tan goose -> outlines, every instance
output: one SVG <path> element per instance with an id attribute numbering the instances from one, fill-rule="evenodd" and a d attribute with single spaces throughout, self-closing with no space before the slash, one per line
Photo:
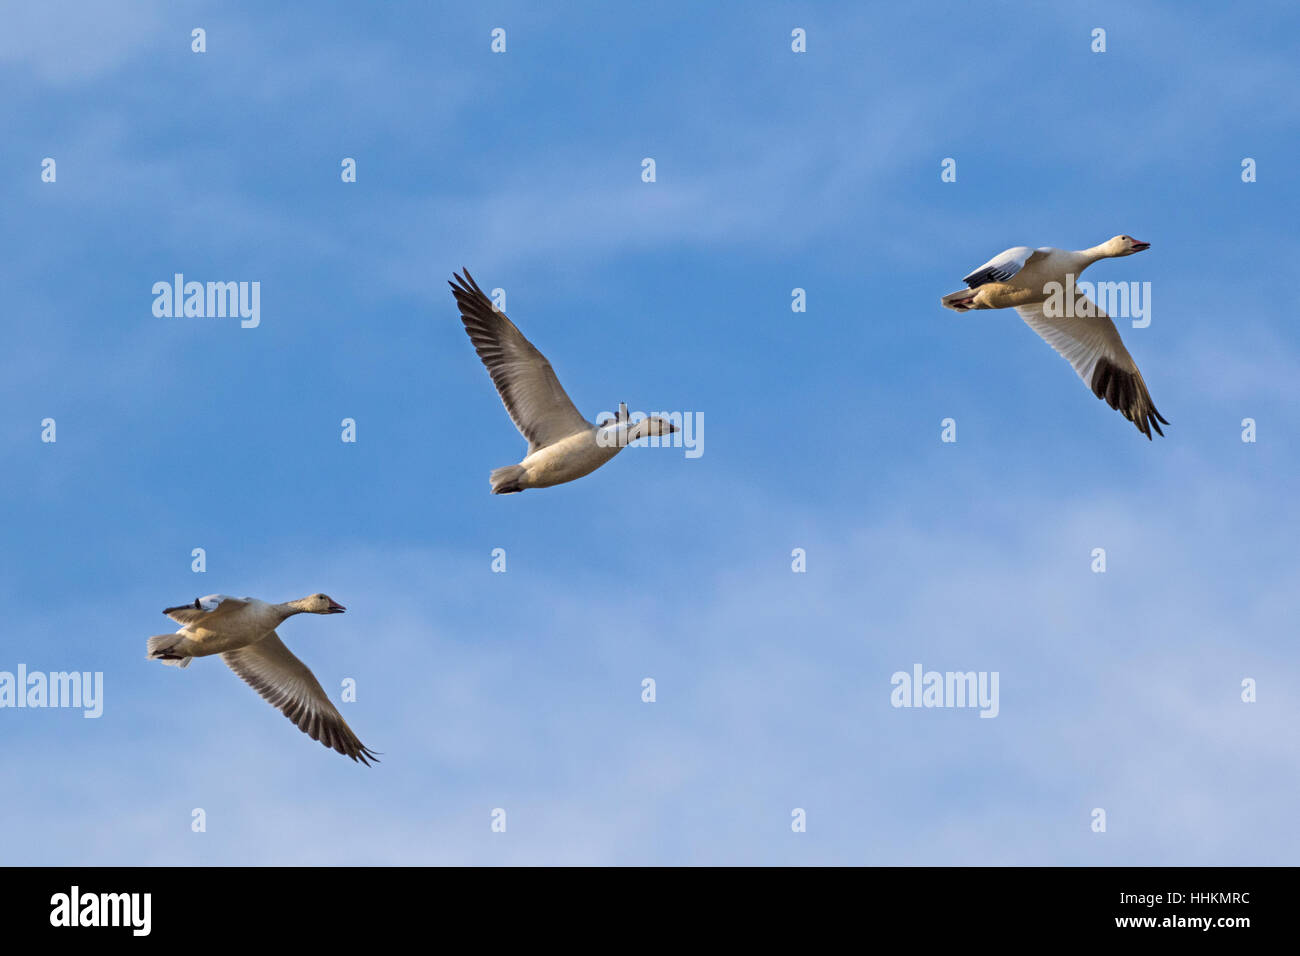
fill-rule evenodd
<path id="1" fill-rule="evenodd" d="M 1023 320 L 1072 365 L 1078 375 L 1094 394 L 1122 413 L 1150 440 L 1152 430 L 1163 436 L 1160 423 L 1169 424 L 1156 409 L 1136 363 L 1126 349 L 1111 318 L 1088 297 L 1079 296 L 1072 283 L 1084 269 L 1100 259 L 1123 257 L 1148 249 L 1151 245 L 1122 234 L 1089 249 L 1074 251 L 1052 248 L 1011 247 L 962 279 L 969 287 L 942 297 L 942 305 L 960 312 L 976 309 L 1015 308 Z M 1055 315 L 1046 305 L 1055 288 L 1088 306 L 1069 315 Z"/>
<path id="2" fill-rule="evenodd" d="M 655 415 L 631 422 L 622 403 L 618 415 L 596 426 L 581 415 L 560 384 L 549 362 L 522 334 L 502 311 L 498 311 L 465 269 L 463 279 L 458 273 L 450 283 L 467 333 L 491 378 L 513 423 L 529 443 L 527 454 L 519 464 L 498 468 L 489 473 L 492 494 L 507 494 L 574 481 L 611 460 L 624 446 L 643 437 L 668 435 L 679 429 L 667 419 Z"/>
<path id="3" fill-rule="evenodd" d="M 182 625 L 177 632 L 148 638 L 147 657 L 174 666 L 187 667 L 193 658 L 220 654 L 227 666 L 313 739 L 366 765 L 378 757 L 356 737 L 312 673 L 280 640 L 274 629 L 291 616 L 302 613 L 327 614 L 343 613 L 346 609 L 322 593 L 276 605 L 249 597 L 242 599 L 216 594 L 196 599 L 193 603 L 164 609 L 164 613 Z"/>

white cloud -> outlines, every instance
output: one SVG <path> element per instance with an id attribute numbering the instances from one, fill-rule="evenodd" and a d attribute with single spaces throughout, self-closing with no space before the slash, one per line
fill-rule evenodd
<path id="1" fill-rule="evenodd" d="M 39 3 L 21 3 L 6 5 L 4 29 L 0 33 L 0 62 L 26 70 L 43 82 L 57 88 L 77 86 L 101 78 L 163 40 L 163 4 L 149 0 L 138 0 L 127 5 L 95 3 L 78 0 L 45 0 Z M 174 41 L 188 49 L 188 34 L 179 34 Z"/>

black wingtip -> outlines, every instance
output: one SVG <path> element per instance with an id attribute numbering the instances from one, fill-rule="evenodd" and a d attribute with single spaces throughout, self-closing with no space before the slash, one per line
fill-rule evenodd
<path id="1" fill-rule="evenodd" d="M 463 267 L 460 273 L 453 272 L 454 282 L 449 280 L 449 285 L 455 293 L 471 295 L 484 295 L 481 289 L 475 281 L 467 268 Z"/>

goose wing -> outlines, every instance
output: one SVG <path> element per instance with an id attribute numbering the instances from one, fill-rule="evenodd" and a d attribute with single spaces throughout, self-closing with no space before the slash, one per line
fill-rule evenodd
<path id="1" fill-rule="evenodd" d="M 1099 399 L 1105 399 L 1110 406 L 1119 411 L 1151 440 L 1151 429 L 1163 436 L 1160 423 L 1169 424 L 1156 409 L 1137 365 L 1125 347 L 1112 320 L 1093 302 L 1094 316 L 1050 317 L 1045 314 L 1043 303 L 1017 307 L 1017 311 L 1025 322 L 1070 363 L 1083 381 Z"/>
<path id="2" fill-rule="evenodd" d="M 362 744 L 330 700 L 308 667 L 285 646 L 276 633 L 273 633 L 251 645 L 220 655 L 228 666 L 265 699 L 279 709 L 305 733 L 322 744 L 365 764 L 377 759 L 376 754 Z"/>
<path id="3" fill-rule="evenodd" d="M 234 611 L 247 606 L 247 601 L 220 594 L 215 594 L 196 599 L 193 603 L 164 609 L 163 613 L 182 625 L 189 626 L 199 624 L 207 625 L 218 619 L 225 617 Z"/>
<path id="4" fill-rule="evenodd" d="M 1005 282 L 1021 271 L 1027 263 L 1042 255 L 1044 251 L 1022 246 L 1005 250 L 963 278 L 970 289 L 989 282 Z"/>
<path id="5" fill-rule="evenodd" d="M 457 274 L 451 286 L 467 333 L 494 383 L 513 423 L 530 444 L 529 453 L 591 427 L 576 408 L 560 384 L 549 362 L 522 334 L 504 313 L 497 310 L 466 270 L 463 278 Z"/>

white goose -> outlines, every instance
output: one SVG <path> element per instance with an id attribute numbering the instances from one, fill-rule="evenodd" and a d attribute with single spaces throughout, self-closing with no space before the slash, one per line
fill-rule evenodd
<path id="1" fill-rule="evenodd" d="M 522 334 L 502 311 L 498 311 L 465 269 L 464 277 L 454 273 L 455 282 L 450 282 L 467 333 L 490 376 L 514 425 L 529 443 L 527 454 L 519 464 L 498 468 L 489 473 L 492 494 L 506 494 L 564 483 L 584 476 L 612 459 L 624 446 L 643 437 L 667 435 L 679 429 L 665 418 L 653 415 L 631 423 L 622 402 L 618 415 L 597 425 L 585 420 L 562 388 L 549 362 Z"/>
<path id="2" fill-rule="evenodd" d="M 193 658 L 218 654 L 233 671 L 313 739 L 365 764 L 377 759 L 375 753 L 362 745 L 309 669 L 280 640 L 274 629 L 290 616 L 301 613 L 329 614 L 342 613 L 347 609 L 320 593 L 278 605 L 247 597 L 242 599 L 216 594 L 196 599 L 193 603 L 164 609 L 164 613 L 183 626 L 176 632 L 147 639 L 147 658 L 184 668 Z"/>
<path id="3" fill-rule="evenodd" d="M 1103 258 L 1124 257 L 1148 249 L 1151 245 L 1122 234 L 1089 249 L 1074 251 L 1051 248 L 1011 247 L 963 278 L 969 288 L 942 297 L 943 306 L 956 310 L 1015 308 L 1025 322 L 1067 360 L 1099 399 L 1105 399 L 1151 440 L 1151 429 L 1163 436 L 1159 423 L 1169 424 L 1156 409 L 1138 367 L 1124 345 L 1112 320 L 1089 299 L 1091 315 L 1052 315 L 1045 305 L 1055 287 L 1075 301 L 1088 298 L 1077 293 L 1073 281 L 1086 267 Z"/>

